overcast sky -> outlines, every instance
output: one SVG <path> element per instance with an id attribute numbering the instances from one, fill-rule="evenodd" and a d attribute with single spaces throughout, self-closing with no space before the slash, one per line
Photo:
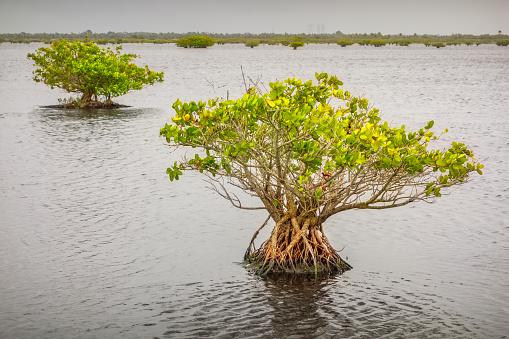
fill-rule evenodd
<path id="1" fill-rule="evenodd" d="M 36 33 L 44 32 L 77 33 L 90 29 L 94 32 L 175 32 L 258 33 L 268 32 L 283 33 L 332 33 L 338 31 L 345 33 L 420 34 L 497 34 L 500 29 L 504 34 L 509 34 L 509 0 L 286 0 L 90 0 L 83 1 L 67 0 L 0 0 L 0 33 L 17 33 L 21 32 Z"/>

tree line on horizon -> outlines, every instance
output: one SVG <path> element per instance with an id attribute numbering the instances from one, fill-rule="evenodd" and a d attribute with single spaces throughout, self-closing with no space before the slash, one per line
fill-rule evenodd
<path id="1" fill-rule="evenodd" d="M 420 35 L 416 34 L 408 35 L 401 34 L 363 33 L 346 34 L 339 31 L 332 33 L 301 34 L 279 33 L 212 33 L 206 32 L 168 33 L 133 32 L 118 32 L 96 33 L 88 30 L 80 33 L 0 33 L 0 42 L 22 43 L 39 42 L 51 43 L 57 40 L 81 41 L 85 40 L 85 35 L 98 44 L 145 43 L 153 43 L 157 44 L 174 43 L 178 40 L 192 36 L 204 36 L 212 38 L 217 44 L 236 43 L 245 44 L 250 41 L 256 41 L 261 44 L 289 44 L 296 38 L 305 43 L 337 43 L 344 46 L 356 43 L 363 45 L 367 45 L 374 41 L 373 45 L 397 44 L 402 45 L 408 45 L 414 43 L 443 47 L 439 44 L 447 45 L 472 44 L 496 44 L 505 46 L 509 40 L 509 36 L 500 32 L 494 35 L 490 34 L 479 35 L 463 34 L 441 35 L 424 34 Z"/>

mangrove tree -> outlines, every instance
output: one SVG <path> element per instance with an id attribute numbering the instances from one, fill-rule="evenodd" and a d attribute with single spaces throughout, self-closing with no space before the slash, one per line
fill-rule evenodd
<path id="1" fill-rule="evenodd" d="M 342 82 L 335 76 L 316 73 L 317 83 L 293 78 L 269 84 L 270 92 L 264 93 L 252 87 L 239 99 L 222 101 L 217 99 L 185 103 L 178 100 L 173 104 L 176 116 L 159 131 L 173 147 L 185 146 L 197 152 L 176 162 L 166 170 L 170 180 L 179 179 L 185 170 L 195 170 L 208 176 L 214 190 L 238 208 L 267 210 L 269 219 L 275 223 L 269 238 L 256 249 L 252 238 L 245 255 L 246 263 L 261 275 L 276 273 L 339 273 L 350 268 L 327 239 L 323 225 L 331 217 L 341 212 L 354 209 L 383 209 L 399 207 L 418 201 L 432 202 L 441 196 L 442 189 L 465 183 L 473 171 L 482 174 L 483 165 L 475 161 L 473 152 L 464 143 L 454 142 L 448 149 L 436 150 L 428 147 L 441 136 L 432 132 L 433 120 L 417 131 L 407 131 L 405 126 L 392 126 L 380 119 L 378 109 L 371 106 L 366 98 L 354 96 L 341 88 Z M 230 184 L 258 198 L 261 206 L 245 206 L 231 188 Z"/>
<path id="2" fill-rule="evenodd" d="M 60 40 L 47 47 L 41 47 L 34 53 L 30 53 L 26 56 L 34 61 L 34 66 L 39 67 L 33 72 L 35 82 L 42 82 L 52 87 L 58 87 L 69 93 L 78 93 L 82 95 L 78 98 L 66 100 L 64 106 L 85 108 L 96 107 L 108 107 L 115 106 L 111 99 L 125 94 L 132 90 L 140 90 L 146 85 L 152 85 L 156 82 L 163 82 L 163 72 L 155 72 L 146 67 L 138 67 L 131 61 L 139 56 L 135 54 L 121 54 L 122 46 L 116 46 L 114 50 L 107 48 L 102 48 L 92 42 L 85 42 Z"/>

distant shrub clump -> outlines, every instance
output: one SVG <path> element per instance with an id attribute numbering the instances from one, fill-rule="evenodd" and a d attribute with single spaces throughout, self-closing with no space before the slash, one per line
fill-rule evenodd
<path id="1" fill-rule="evenodd" d="M 354 43 L 349 40 L 344 39 L 340 40 L 336 43 L 342 47 L 345 47 L 353 44 Z"/>
<path id="2" fill-rule="evenodd" d="M 215 43 L 213 39 L 207 36 L 191 36 L 186 38 L 182 38 L 176 41 L 177 46 L 187 48 L 205 48 L 211 46 Z"/>
<path id="3" fill-rule="evenodd" d="M 260 43 L 259 40 L 248 40 L 247 42 L 246 40 L 245 46 L 253 48 L 259 46 Z"/>
<path id="4" fill-rule="evenodd" d="M 432 43 L 431 46 L 438 48 L 446 47 L 447 46 L 443 43 L 437 42 L 436 43 Z"/>
<path id="5" fill-rule="evenodd" d="M 399 40 L 395 40 L 391 43 L 393 43 L 400 46 L 408 46 L 413 43 L 412 42 L 412 41 L 408 39 L 397 39 Z"/>
<path id="6" fill-rule="evenodd" d="M 371 45 L 377 47 L 385 46 L 387 42 L 382 40 L 374 39 L 365 39 L 360 41 L 359 40 L 359 45 Z"/>
<path id="7" fill-rule="evenodd" d="M 304 42 L 298 41 L 294 41 L 290 43 L 290 47 L 292 47 L 295 51 L 298 47 L 302 47 L 304 46 Z"/>

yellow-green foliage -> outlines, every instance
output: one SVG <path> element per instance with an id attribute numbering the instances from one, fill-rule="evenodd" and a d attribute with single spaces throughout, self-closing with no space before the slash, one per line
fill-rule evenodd
<path id="1" fill-rule="evenodd" d="M 340 40 L 336 43 L 342 47 L 345 47 L 353 44 L 353 42 L 349 40 L 344 39 Z"/>
<path id="2" fill-rule="evenodd" d="M 294 50 L 300 47 L 303 47 L 304 46 L 304 42 L 300 41 L 296 40 L 298 41 L 293 41 L 289 44 L 290 48 L 291 46 Z"/>
<path id="3" fill-rule="evenodd" d="M 251 40 L 246 41 L 245 46 L 253 48 L 259 46 L 260 42 L 259 40 L 255 40 L 251 39 Z"/>
<path id="4" fill-rule="evenodd" d="M 238 186 L 258 196 L 272 215 L 283 215 L 291 201 L 317 212 L 321 207 L 320 223 L 335 213 L 352 208 L 384 208 L 400 206 L 415 200 L 432 200 L 440 196 L 442 188 L 463 183 L 473 171 L 481 174 L 482 165 L 473 158 L 473 152 L 461 143 L 453 142 L 449 149 L 441 150 L 430 149 L 430 145 L 439 137 L 432 132 L 433 120 L 417 131 L 407 131 L 405 126 L 391 126 L 380 119 L 378 109 L 371 107 L 367 99 L 353 96 L 341 88 L 342 83 L 337 77 L 316 73 L 317 84 L 293 78 L 269 84 L 270 93 L 257 93 L 252 89 L 239 99 L 223 101 L 215 100 L 184 103 L 178 100 L 172 105 L 176 114 L 171 124 L 166 124 L 160 132 L 171 146 L 189 146 L 203 150 L 190 159 L 174 163 L 167 171 L 171 180 L 178 179 L 184 170 L 197 170 L 211 175 L 230 177 L 237 180 Z M 331 98 L 340 103 L 335 107 L 330 105 Z"/>
<path id="5" fill-rule="evenodd" d="M 180 39 L 176 41 L 177 46 L 187 48 L 204 48 L 209 47 L 214 45 L 214 41 L 212 38 L 205 36 L 191 36 L 189 37 Z"/>

